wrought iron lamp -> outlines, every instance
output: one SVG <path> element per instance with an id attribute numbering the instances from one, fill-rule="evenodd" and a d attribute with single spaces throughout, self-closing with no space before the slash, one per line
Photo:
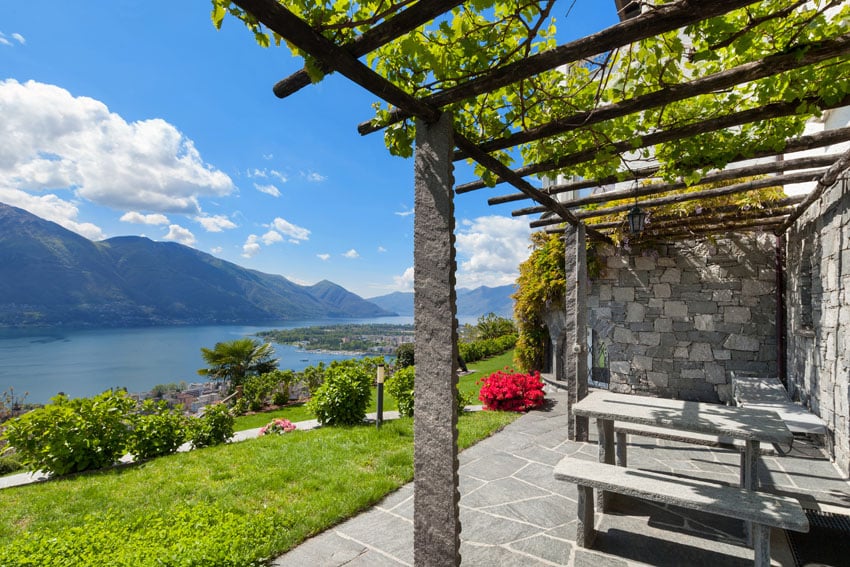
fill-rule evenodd
<path id="1" fill-rule="evenodd" d="M 636 235 L 641 234 L 645 227 L 645 221 L 648 214 L 635 204 L 635 206 L 631 209 L 627 215 L 628 224 L 630 233 Z"/>

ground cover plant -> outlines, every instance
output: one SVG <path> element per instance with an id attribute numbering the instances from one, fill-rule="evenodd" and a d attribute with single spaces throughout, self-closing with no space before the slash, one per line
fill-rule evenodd
<path id="1" fill-rule="evenodd" d="M 171 455 L 134 466 L 109 469 L 0 491 L 0 566 L 82 566 L 256 566 L 380 500 L 384 495 L 410 481 L 413 475 L 413 424 L 411 418 L 388 421 L 380 430 L 369 426 L 322 428 L 308 433 L 296 430 L 283 435 L 267 435 L 248 441 Z M 459 417 L 459 444 L 462 449 L 496 431 L 516 418 L 516 414 L 497 412 L 471 412 Z"/>

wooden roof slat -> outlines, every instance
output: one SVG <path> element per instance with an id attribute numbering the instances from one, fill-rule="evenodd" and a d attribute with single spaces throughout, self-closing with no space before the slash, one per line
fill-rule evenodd
<path id="1" fill-rule="evenodd" d="M 841 156 L 835 155 L 809 157 L 792 160 L 782 160 L 761 164 L 755 164 L 749 167 L 724 170 L 701 178 L 695 185 L 707 184 L 769 173 L 790 171 L 801 169 L 823 168 L 831 165 Z M 569 208 L 573 208 L 589 204 L 603 203 L 631 197 L 640 197 L 663 193 L 668 191 L 682 189 L 688 186 L 685 182 L 680 181 L 671 183 L 657 183 L 634 188 L 606 192 L 561 202 Z M 528 207 L 514 211 L 513 216 L 519 216 L 544 212 L 546 208 L 534 207 Z M 784 185 L 781 175 L 768 178 L 775 180 L 774 185 Z"/>
<path id="2" fill-rule="evenodd" d="M 339 47 L 313 29 L 301 19 L 275 0 L 233 0 L 236 4 L 252 14 L 267 27 L 300 49 L 309 53 L 328 68 L 339 72 L 357 84 L 389 103 L 403 109 L 407 112 L 429 122 L 435 122 L 442 112 L 417 99 L 383 78 L 344 49 Z"/>
<path id="3" fill-rule="evenodd" d="M 692 185 L 696 185 L 744 177 L 809 168 L 826 167 L 834 163 L 838 156 L 834 155 L 826 155 L 787 160 L 781 159 L 764 163 L 747 165 L 719 171 L 715 173 L 708 174 Z M 621 180 L 614 176 L 600 179 L 549 186 L 541 190 L 549 195 L 553 195 L 586 188 L 598 187 L 631 180 L 647 179 L 650 175 L 640 175 L 644 173 L 656 173 L 659 168 L 653 167 L 634 171 L 631 179 Z M 568 206 L 578 206 L 586 204 L 605 202 L 635 194 L 635 189 L 611 191 L 570 200 L 564 203 Z M 521 193 L 489 198 L 488 205 L 494 205 L 526 199 L 526 195 Z M 677 182 L 669 185 L 671 189 L 685 187 L 685 183 Z M 637 196 L 652 194 L 652 192 L 642 193 L 643 187 L 637 187 Z M 660 184 L 645 186 L 657 188 Z"/>
<path id="4" fill-rule="evenodd" d="M 585 37 L 484 73 L 475 79 L 423 98 L 423 101 L 435 107 L 441 107 L 485 93 L 568 63 L 591 57 L 658 34 L 674 30 L 748 5 L 753 0 L 713 0 L 709 3 L 698 0 L 681 0 L 653 7 L 650 11 Z M 403 107 L 391 113 L 388 121 L 379 125 L 366 121 L 358 125 L 358 131 L 364 135 L 374 132 L 411 116 Z"/>
<path id="5" fill-rule="evenodd" d="M 773 177 L 722 187 L 697 192 L 680 194 L 640 201 L 639 205 L 643 208 L 647 208 L 685 202 L 693 200 L 704 199 L 741 193 L 777 185 L 808 182 L 816 180 L 822 176 L 826 170 L 822 169 L 808 172 Z M 582 211 L 574 213 L 575 217 L 580 220 L 612 214 L 616 214 L 630 209 L 634 204 L 627 204 L 589 211 Z M 557 218 L 546 218 L 530 223 L 531 228 L 536 228 L 560 223 L 565 221 Z"/>
<path id="6" fill-rule="evenodd" d="M 551 210 L 560 215 L 564 222 L 568 222 L 577 226 L 579 222 L 569 210 L 551 197 L 541 193 L 529 183 L 520 177 L 514 175 L 511 170 L 497 159 L 489 154 L 482 152 L 470 141 L 456 132 L 455 139 L 456 146 L 470 152 L 471 157 L 497 175 L 503 175 L 516 187 L 522 191 L 527 192 L 531 198 L 546 205 Z M 600 240 L 610 242 L 610 238 L 589 227 L 586 232 L 587 236 Z"/>
<path id="7" fill-rule="evenodd" d="M 829 41 L 807 46 L 803 45 L 791 52 L 771 55 L 759 61 L 749 63 L 686 83 L 675 85 L 641 96 L 558 119 L 541 126 L 479 144 L 480 148 L 487 152 L 497 151 L 576 129 L 590 126 L 609 120 L 696 96 L 729 88 L 739 84 L 768 77 L 790 70 L 810 65 L 850 52 L 850 33 Z M 455 156 L 456 160 L 465 159 L 465 155 L 461 153 Z"/>
<path id="8" fill-rule="evenodd" d="M 802 136 L 788 140 L 784 148 L 780 150 L 765 150 L 755 152 L 751 155 L 738 155 L 731 158 L 730 163 L 747 160 L 790 154 L 801 151 L 823 147 L 843 142 L 850 141 L 850 126 L 835 129 Z M 456 186 L 455 191 L 459 194 L 483 188 L 488 186 L 481 180 Z"/>
<path id="9" fill-rule="evenodd" d="M 806 200 L 798 206 L 796 210 L 777 231 L 778 235 L 784 233 L 822 194 L 827 189 L 835 183 L 839 175 L 850 167 L 850 150 L 848 150 L 818 179 L 816 187 L 810 192 Z"/>
<path id="10" fill-rule="evenodd" d="M 463 0 L 421 0 L 415 4 L 363 33 L 351 42 L 342 46 L 351 56 L 358 58 L 399 37 L 421 25 L 425 24 L 447 11 L 462 3 Z M 284 98 L 311 84 L 311 80 L 306 70 L 302 69 L 274 84 L 273 93 L 280 98 Z M 332 70 L 323 66 L 321 70 L 326 73 Z"/>
<path id="11" fill-rule="evenodd" d="M 705 222 L 711 219 L 720 219 L 727 218 L 731 215 L 740 216 L 740 218 L 755 218 L 762 216 L 788 215 L 793 211 L 795 206 L 805 199 L 805 195 L 797 195 L 766 204 L 762 208 L 756 207 L 743 210 L 740 204 L 720 206 L 722 207 L 703 208 L 698 212 L 690 213 L 686 216 L 674 214 L 662 215 L 653 214 L 651 218 L 652 225 L 656 226 L 660 223 L 672 223 Z M 602 223 L 594 223 L 589 225 L 601 231 L 623 226 L 626 221 L 624 217 L 619 220 Z"/>

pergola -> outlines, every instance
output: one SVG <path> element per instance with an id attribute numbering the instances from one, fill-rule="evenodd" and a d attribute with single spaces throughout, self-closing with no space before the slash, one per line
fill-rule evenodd
<path id="1" fill-rule="evenodd" d="M 435 21 L 447 21 L 464 3 L 453 0 L 387 2 L 355 38 L 335 43 L 333 27 L 309 23 L 275 0 L 233 0 L 248 15 L 309 57 L 314 71 L 341 73 L 389 106 L 380 120 L 366 120 L 357 127 L 363 135 L 406 122 L 415 124 L 415 194 L 414 255 L 417 378 L 415 396 L 415 564 L 446 566 L 459 563 L 459 533 L 457 475 L 456 353 L 454 219 L 453 195 L 510 185 L 503 195 L 488 197 L 490 205 L 534 201 L 512 212 L 514 216 L 542 214 L 531 226 L 565 233 L 567 272 L 577 284 L 568 288 L 565 366 L 573 402 L 586 392 L 586 337 L 584 305 L 585 238 L 610 242 L 623 220 L 600 222 L 591 219 L 625 213 L 636 199 L 643 210 L 696 200 L 707 204 L 692 215 L 656 215 L 642 238 L 671 239 L 732 232 L 769 231 L 780 237 L 850 164 L 850 153 L 802 158 L 788 154 L 850 141 L 850 126 L 805 136 L 798 129 L 780 143 L 752 135 L 751 127 L 776 124 L 789 117 L 809 118 L 822 111 L 850 105 L 850 89 L 840 83 L 831 96 L 821 95 L 812 85 L 765 100 L 742 99 L 705 115 L 700 101 L 801 70 L 813 73 L 849 66 L 850 36 L 845 30 L 811 42 L 805 39 L 803 18 L 792 39 L 749 61 L 733 57 L 706 65 L 693 64 L 671 84 L 662 76 L 614 101 L 598 97 L 590 104 L 554 104 L 545 112 L 526 112 L 522 104 L 546 105 L 540 94 L 551 81 L 552 73 L 591 69 L 588 84 L 604 85 L 612 71 L 605 57 L 656 36 L 674 37 L 687 27 L 741 13 L 741 28 L 728 30 L 715 47 L 721 50 L 744 40 L 762 25 L 793 20 L 792 16 L 809 10 L 813 18 L 846 7 L 846 2 L 719 0 L 675 0 L 657 5 L 617 0 L 621 23 L 560 46 L 533 48 L 536 18 L 530 15 L 525 52 L 429 91 L 390 81 L 361 59 L 385 46 L 404 41 Z M 457 114 L 465 103 L 499 96 L 515 85 L 518 95 L 500 111 L 502 116 L 521 115 L 497 135 L 469 130 Z M 816 186 L 806 197 L 780 198 L 746 210 L 728 205 L 711 206 L 711 198 L 812 181 Z M 681 160 L 655 161 L 658 152 L 685 142 L 724 143 L 722 160 L 715 156 L 700 164 L 694 153 Z M 454 186 L 453 161 L 469 159 L 485 171 L 480 180 Z M 311 83 L 307 68 L 276 83 L 274 93 L 282 99 Z M 637 117 L 640 128 L 618 138 L 606 126 Z M 570 192 L 620 183 L 618 190 L 563 200 Z M 551 11 L 555 2 L 530 2 L 542 19 Z M 570 438 L 586 435 L 586 423 L 569 423 Z M 505 164 L 505 156 L 523 153 L 524 163 L 515 169 Z M 679 109 L 677 120 L 661 120 L 667 108 Z M 551 180 L 544 186 L 529 180 L 533 174 Z M 679 191 L 694 184 L 712 186 L 689 192 Z M 658 117 L 654 124 L 642 119 L 647 116 Z M 548 150 L 520 152 L 538 146 Z"/>

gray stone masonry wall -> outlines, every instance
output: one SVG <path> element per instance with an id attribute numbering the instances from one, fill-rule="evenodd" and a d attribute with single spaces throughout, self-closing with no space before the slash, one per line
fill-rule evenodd
<path id="1" fill-rule="evenodd" d="M 823 419 L 833 437 L 836 463 L 845 476 L 850 476 L 850 424 L 848 420 L 848 407 L 850 375 L 850 181 L 845 178 L 828 190 L 801 217 L 788 233 L 786 245 L 787 263 L 786 278 L 788 347 L 787 352 L 789 393 Z"/>
<path id="2" fill-rule="evenodd" d="M 607 347 L 610 389 L 617 392 L 638 393 L 690 400 L 725 401 L 730 400 L 729 381 L 730 371 L 743 370 L 776 375 L 775 301 L 774 236 L 731 235 L 726 239 L 677 242 L 627 251 L 611 247 L 600 248 L 596 261 L 602 264 L 602 274 L 592 281 L 588 299 L 589 315 L 588 324 L 596 333 L 597 339 Z M 593 360 L 592 365 L 598 367 L 601 361 Z"/>

